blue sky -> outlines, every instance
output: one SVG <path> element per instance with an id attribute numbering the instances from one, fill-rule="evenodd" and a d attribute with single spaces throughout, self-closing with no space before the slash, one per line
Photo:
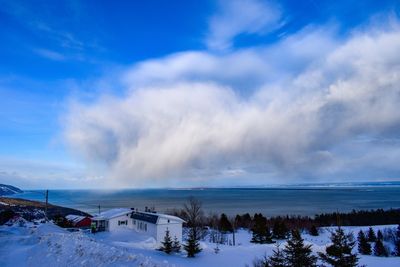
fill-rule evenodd
<path id="1" fill-rule="evenodd" d="M 259 185 L 305 182 L 398 180 L 400 171 L 396 160 L 400 154 L 399 140 L 400 116 L 396 104 L 399 97 L 398 79 L 400 60 L 395 49 L 400 50 L 399 1 L 277 1 L 239 0 L 232 1 L 73 1 L 0 1 L 0 182 L 33 188 L 114 187 L 202 186 Z"/>

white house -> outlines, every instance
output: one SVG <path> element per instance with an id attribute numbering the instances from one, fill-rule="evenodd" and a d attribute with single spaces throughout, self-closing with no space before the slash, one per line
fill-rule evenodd
<path id="1" fill-rule="evenodd" d="M 159 213 L 138 211 L 133 209 L 119 208 L 117 209 L 113 209 L 100 213 L 99 215 L 92 218 L 93 224 L 97 231 L 112 231 L 123 228 L 131 229 L 139 234 L 144 234 L 154 237 L 159 247 L 165 236 L 167 228 L 169 231 L 172 239 L 177 238 L 182 244 L 182 223 L 185 221 L 178 217 Z"/>
<path id="2" fill-rule="evenodd" d="M 132 221 L 130 217 L 132 210 L 127 208 L 115 208 L 102 212 L 98 215 L 92 218 L 92 223 L 96 230 L 97 231 L 113 231 L 117 229 L 124 228 L 133 228 Z"/>

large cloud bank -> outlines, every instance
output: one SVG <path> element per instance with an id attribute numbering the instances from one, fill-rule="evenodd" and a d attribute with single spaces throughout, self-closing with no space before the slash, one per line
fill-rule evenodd
<path id="1" fill-rule="evenodd" d="M 89 104 L 76 101 L 72 104 L 66 119 L 65 136 L 72 149 L 90 163 L 104 166 L 104 175 L 115 183 L 132 186 L 231 185 L 281 183 L 286 181 L 349 180 L 398 177 L 400 166 L 397 161 L 400 157 L 400 31 L 396 22 L 389 26 L 371 27 L 357 31 L 345 38 L 336 37 L 334 27 L 307 28 L 272 45 L 218 53 L 206 51 L 189 51 L 139 63 L 123 71 L 119 81 L 127 87 L 124 96 L 103 95 Z"/>

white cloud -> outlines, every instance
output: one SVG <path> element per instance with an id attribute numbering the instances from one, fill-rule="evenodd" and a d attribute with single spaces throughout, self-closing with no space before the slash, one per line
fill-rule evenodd
<path id="1" fill-rule="evenodd" d="M 141 62 L 126 71 L 123 75 L 123 81 L 127 87 L 135 88 L 171 84 L 184 81 L 210 81 L 238 89 L 254 91 L 267 83 L 278 83 L 297 75 L 312 64 L 318 64 L 320 60 L 325 58 L 328 53 L 338 45 L 333 27 L 314 28 L 309 27 L 272 45 L 255 48 L 240 49 L 230 53 L 218 54 L 202 51 L 191 51 L 173 54 L 160 59 L 154 59 Z"/>
<path id="2" fill-rule="evenodd" d="M 241 184 L 254 184 L 252 177 L 262 184 L 284 179 L 295 181 L 319 178 L 329 179 L 343 175 L 353 177 L 399 174 L 400 170 L 393 161 L 382 158 L 382 151 L 387 151 L 387 155 L 398 155 L 399 142 L 384 143 L 398 136 L 400 129 L 400 113 L 397 108 L 400 101 L 400 57 L 397 51 L 400 46 L 400 32 L 396 27 L 386 31 L 358 32 L 344 41 L 326 34 L 323 28 L 307 31 L 289 37 L 272 47 L 243 50 L 219 56 L 204 52 L 190 52 L 177 54 L 163 59 L 147 61 L 136 65 L 122 74 L 122 78 L 129 89 L 123 97 L 103 96 L 91 104 L 74 103 L 68 115 L 65 134 L 69 144 L 89 162 L 102 163 L 112 184 L 140 186 L 219 184 L 221 178 L 234 175 L 238 184 L 238 177 L 246 177 Z M 253 93 L 244 97 L 239 89 L 240 85 L 253 87 Z M 288 62 L 299 62 L 297 66 L 286 66 L 275 59 L 281 57 Z M 327 46 L 313 50 L 308 47 L 310 42 Z M 379 142 L 357 142 L 361 137 L 383 141 Z M 245 77 L 252 79 L 246 84 Z"/>
<path id="3" fill-rule="evenodd" d="M 262 35 L 276 29 L 282 25 L 282 15 L 278 6 L 271 1 L 249 0 L 228 0 L 226 1 L 220 1 L 220 10 L 210 19 L 209 26 L 209 33 L 206 39 L 206 44 L 210 49 L 221 50 L 225 50 L 231 48 L 235 38 L 236 37 L 242 34 L 253 34 Z"/>

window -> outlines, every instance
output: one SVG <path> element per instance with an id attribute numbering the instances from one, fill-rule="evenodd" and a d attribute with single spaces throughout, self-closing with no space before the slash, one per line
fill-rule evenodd
<path id="1" fill-rule="evenodd" d="M 136 225 L 136 220 L 133 220 L 133 225 Z"/>
<path id="2" fill-rule="evenodd" d="M 127 225 L 127 220 L 123 221 L 118 221 L 118 225 Z"/>
<path id="3" fill-rule="evenodd" d="M 137 228 L 138 230 L 147 231 L 147 224 L 143 222 L 138 221 L 137 224 Z"/>

